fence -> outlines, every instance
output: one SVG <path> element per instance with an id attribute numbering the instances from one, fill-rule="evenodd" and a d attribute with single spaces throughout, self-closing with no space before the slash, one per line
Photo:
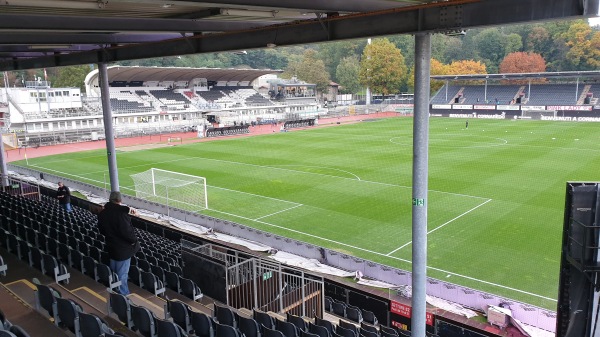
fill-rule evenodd
<path id="1" fill-rule="evenodd" d="M 38 184 L 32 181 L 22 179 L 15 177 L 2 174 L 0 175 L 0 179 L 2 182 L 2 190 L 7 193 L 14 196 L 19 196 L 25 198 L 37 200 L 41 200 L 40 188 Z"/>

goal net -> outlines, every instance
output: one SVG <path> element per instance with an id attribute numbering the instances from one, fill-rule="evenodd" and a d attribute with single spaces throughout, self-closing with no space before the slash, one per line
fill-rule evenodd
<path id="1" fill-rule="evenodd" d="M 161 169 L 152 168 L 146 171 L 130 175 L 134 182 L 136 197 L 147 200 L 160 203 L 167 206 L 195 212 L 203 210 L 208 208 L 206 181 L 204 177 L 195 176 Z"/>

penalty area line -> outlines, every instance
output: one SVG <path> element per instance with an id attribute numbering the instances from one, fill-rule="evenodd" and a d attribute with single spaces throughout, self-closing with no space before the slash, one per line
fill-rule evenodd
<path id="1" fill-rule="evenodd" d="M 486 204 L 491 201 L 492 201 L 492 199 L 488 199 L 488 200 L 465 212 L 446 222 L 437 227 L 436 227 L 431 230 L 426 233 L 430 234 L 458 219 L 469 213 Z M 386 256 L 388 256 L 409 245 L 412 244 L 412 240 L 407 243 L 401 246 L 386 254 Z"/>
<path id="2" fill-rule="evenodd" d="M 302 204 L 298 204 L 298 205 L 293 206 L 286 209 L 280 210 L 280 211 L 265 215 L 254 219 L 254 221 L 275 215 L 280 213 L 285 212 L 289 210 L 291 210 L 298 207 L 303 206 Z"/>
<path id="3" fill-rule="evenodd" d="M 389 256 L 383 253 L 378 252 L 329 239 L 300 231 L 258 220 L 254 220 L 246 217 L 233 214 L 212 209 L 209 209 L 212 211 L 251 221 L 252 221 L 272 227 L 292 232 L 309 237 L 315 238 L 320 240 L 329 242 L 358 250 L 380 256 L 412 264 L 412 261 L 392 256 Z M 436 271 L 488 285 L 512 291 L 534 297 L 555 302 L 557 302 L 556 298 L 551 298 L 537 294 L 487 281 L 464 275 L 459 274 L 438 268 L 429 266 L 427 266 L 427 269 Z M 490 199 L 476 207 L 479 207 L 493 199 Z"/>

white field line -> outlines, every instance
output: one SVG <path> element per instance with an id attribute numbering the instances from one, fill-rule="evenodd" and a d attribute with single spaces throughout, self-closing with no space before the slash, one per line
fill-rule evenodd
<path id="1" fill-rule="evenodd" d="M 211 209 L 213 211 L 224 214 L 247 220 L 254 221 L 258 223 L 288 231 L 310 237 L 324 241 L 351 248 L 376 255 L 412 264 L 412 262 L 408 260 L 392 256 L 389 256 L 383 253 L 378 252 L 363 248 L 344 243 L 334 240 L 325 238 L 293 229 L 269 223 L 264 221 L 256 220 L 234 214 L 219 211 Z M 557 302 L 556 299 L 547 297 L 529 292 L 506 286 L 491 282 L 452 272 L 435 267 L 427 266 L 428 269 L 477 282 L 504 289 L 539 298 L 550 301 Z"/>
<path id="2" fill-rule="evenodd" d="M 486 204 L 491 201 L 492 201 L 492 199 L 488 199 L 488 200 L 465 212 L 446 222 L 438 226 L 427 232 L 427 234 L 430 234 L 458 219 L 469 213 Z M 387 254 L 385 255 L 388 256 L 409 245 L 412 244 L 412 240 L 407 243 L 395 249 Z"/>
<path id="3" fill-rule="evenodd" d="M 407 186 L 388 183 L 373 181 L 356 179 L 354 178 L 344 177 L 321 173 L 302 171 L 285 168 L 245 163 L 218 159 L 208 158 L 197 156 L 189 156 L 184 158 L 152 163 L 153 164 L 144 164 L 122 167 L 122 169 L 127 169 L 139 167 L 146 167 L 151 166 L 154 164 L 169 163 L 197 159 L 220 162 L 224 163 L 241 165 L 253 167 L 264 168 L 283 171 L 297 173 L 321 176 L 356 181 L 360 181 L 364 183 L 393 187 L 412 189 L 412 186 Z M 487 200 L 488 198 L 463 194 L 443 191 L 433 190 L 428 191 L 439 193 L 466 197 L 471 198 Z M 90 174 L 107 172 L 105 170 L 86 173 L 86 175 Z"/>
<path id="4" fill-rule="evenodd" d="M 285 209 L 269 214 L 254 219 L 254 221 L 275 215 L 280 213 L 285 212 L 289 210 L 291 210 L 298 207 L 303 206 L 302 204 L 298 204 L 294 206 L 289 208 Z"/>
<path id="5" fill-rule="evenodd" d="M 351 245 L 330 239 L 325 238 L 312 234 L 306 233 L 296 230 L 273 224 L 259 220 L 256 220 L 238 215 L 220 211 L 208 208 L 211 210 L 218 213 L 225 214 L 246 220 L 253 221 L 269 226 L 292 232 L 325 241 L 362 251 L 411 264 L 413 263 L 408 260 L 396 257 L 386 255 L 386 254 L 359 247 Z M 550 301 L 557 302 L 556 299 L 547 297 L 506 286 L 464 275 L 459 274 L 438 268 L 427 266 L 428 269 L 459 277 L 484 284 L 516 292 Z M 68 175 L 90 181 L 99 182 L 99 181 L 75 175 L 69 174 Z M 28 166 L 32 166 L 64 174 L 63 172 L 33 165 Z"/>
<path id="6" fill-rule="evenodd" d="M 236 190 L 209 185 L 208 184 L 206 185 L 212 188 L 224 190 L 238 193 L 245 194 L 262 198 L 289 203 L 296 205 L 295 207 L 302 206 L 303 204 L 291 201 L 265 196 L 255 194 Z"/>

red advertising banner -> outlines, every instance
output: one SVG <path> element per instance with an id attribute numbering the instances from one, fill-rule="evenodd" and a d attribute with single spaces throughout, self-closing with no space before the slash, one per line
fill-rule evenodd
<path id="1" fill-rule="evenodd" d="M 395 301 L 391 301 L 391 306 L 390 310 L 391 312 L 399 315 L 404 317 L 411 318 L 412 311 L 411 307 Z M 426 314 L 426 324 L 432 326 L 433 326 L 434 322 L 434 315 L 428 312 Z"/>

